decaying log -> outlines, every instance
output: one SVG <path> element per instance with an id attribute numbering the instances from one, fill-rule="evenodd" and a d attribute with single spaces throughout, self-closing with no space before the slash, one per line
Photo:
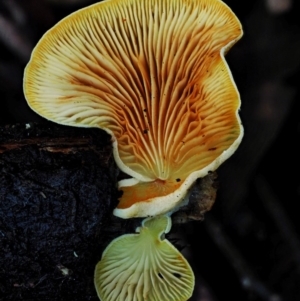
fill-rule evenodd
<path id="1" fill-rule="evenodd" d="M 1 291 L 5 294 L 5 300 L 85 300 L 91 300 L 91 295 L 96 300 L 93 285 L 93 269 L 101 254 L 102 229 L 104 229 L 116 203 L 115 191 L 116 170 L 111 153 L 110 137 L 102 131 L 78 129 L 47 124 L 46 125 L 28 124 L 1 128 L 0 142 L 0 280 Z"/>

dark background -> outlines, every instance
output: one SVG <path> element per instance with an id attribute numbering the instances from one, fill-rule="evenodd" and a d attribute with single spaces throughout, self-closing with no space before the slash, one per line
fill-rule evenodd
<path id="1" fill-rule="evenodd" d="M 300 300 L 300 288 L 299 195 L 300 191 L 298 170 L 299 164 L 299 115 L 298 102 L 300 91 L 299 85 L 300 37 L 299 2 L 295 0 L 227 0 L 226 2 L 240 19 L 244 29 L 244 36 L 240 42 L 233 47 L 226 57 L 241 95 L 242 103 L 241 116 L 245 129 L 245 136 L 237 153 L 219 168 L 219 189 L 216 203 L 204 222 L 194 222 L 184 226 L 185 252 L 194 269 L 197 279 L 194 300 L 201 301 L 228 300 Z M 37 121 L 45 122 L 29 109 L 23 95 L 22 88 L 23 70 L 29 59 L 31 51 L 43 33 L 63 17 L 82 7 L 97 2 L 86 0 L 77 1 L 67 0 L 0 0 L 0 125 Z"/>

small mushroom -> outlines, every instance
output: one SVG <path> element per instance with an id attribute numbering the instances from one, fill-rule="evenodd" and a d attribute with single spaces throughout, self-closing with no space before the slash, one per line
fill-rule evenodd
<path id="1" fill-rule="evenodd" d="M 24 73 L 24 92 L 29 105 L 35 112 L 50 120 L 64 125 L 101 128 L 112 136 L 113 152 L 115 160 L 120 169 L 133 178 L 118 182 L 123 193 L 114 215 L 124 218 L 157 215 L 176 210 L 182 204 L 195 180 L 218 168 L 218 166 L 234 153 L 242 139 L 243 130 L 238 113 L 240 106 L 240 97 L 224 56 L 229 49 L 243 34 L 240 22 L 226 4 L 219 0 L 112 0 L 101 2 L 75 12 L 58 23 L 44 35 L 35 48 Z"/>
<path id="2" fill-rule="evenodd" d="M 147 300 L 152 301 L 156 300 L 163 301 L 183 301 L 187 300 L 191 297 L 194 286 L 194 275 L 192 270 L 185 258 L 181 254 L 168 240 L 164 238 L 164 234 L 169 232 L 171 225 L 171 220 L 169 216 L 164 215 L 153 218 L 148 218 L 143 221 L 141 227 L 137 229 L 138 234 L 127 234 L 117 238 L 109 244 L 103 253 L 101 261 L 96 266 L 94 278 L 95 286 L 100 300 L 105 301 L 127 301 Z"/>

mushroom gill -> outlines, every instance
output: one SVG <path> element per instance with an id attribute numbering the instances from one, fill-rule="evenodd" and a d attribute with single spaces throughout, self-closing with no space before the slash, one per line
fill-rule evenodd
<path id="1" fill-rule="evenodd" d="M 169 216 L 164 215 L 151 218 L 147 218 L 142 222 L 142 226 L 137 229 L 136 234 L 126 234 L 113 240 L 105 250 L 95 269 L 94 278 L 95 287 L 100 300 L 105 301 L 136 301 L 141 300 L 158 301 L 186 301 L 191 297 L 194 287 L 195 281 L 193 272 L 189 264 L 183 256 L 168 240 L 164 238 L 164 234 L 169 232 L 171 225 L 171 220 Z"/>
<path id="2" fill-rule="evenodd" d="M 239 94 L 223 55 L 242 35 L 242 29 L 239 21 L 230 9 L 220 0 L 112 0 L 101 2 L 75 12 L 58 23 L 44 35 L 35 48 L 24 75 L 24 92 L 30 107 L 45 118 L 61 124 L 84 127 L 99 127 L 112 135 L 114 156 L 119 168 L 133 178 L 119 182 L 123 194 L 114 214 L 124 218 L 162 214 L 179 206 L 196 179 L 215 169 L 235 152 L 244 134 L 238 114 L 240 103 Z"/>

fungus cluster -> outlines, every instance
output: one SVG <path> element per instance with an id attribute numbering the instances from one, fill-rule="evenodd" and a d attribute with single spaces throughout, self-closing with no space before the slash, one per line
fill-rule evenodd
<path id="1" fill-rule="evenodd" d="M 220 0 L 106 0 L 80 10 L 63 19 L 45 34 L 34 49 L 24 75 L 24 92 L 29 106 L 40 115 L 54 122 L 71 126 L 101 128 L 111 135 L 115 161 L 119 168 L 132 178 L 119 181 L 119 189 L 124 192 L 113 214 L 122 218 L 157 216 L 177 210 L 188 197 L 189 190 L 197 178 L 203 177 L 210 171 L 217 169 L 219 165 L 234 153 L 242 139 L 243 130 L 238 113 L 240 106 L 240 97 L 224 57 L 229 48 L 242 36 L 242 29 L 239 21 L 230 9 Z M 140 233 L 133 241 L 143 241 L 151 236 Z M 111 247 L 104 254 L 104 259 L 116 248 Z M 121 244 L 125 237 L 112 244 Z M 162 222 L 158 217 L 153 223 Z M 104 297 L 104 300 L 117 300 Z M 98 292 L 101 297 L 105 295 Z"/>

